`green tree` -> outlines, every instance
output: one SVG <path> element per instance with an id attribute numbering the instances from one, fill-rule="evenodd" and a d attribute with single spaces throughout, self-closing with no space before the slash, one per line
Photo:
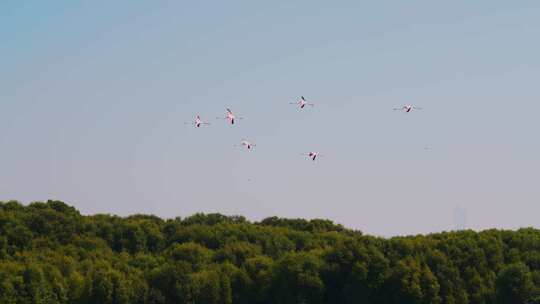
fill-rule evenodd
<path id="1" fill-rule="evenodd" d="M 525 265 L 521 263 L 516 263 L 504 267 L 497 276 L 496 288 L 496 295 L 497 303 L 506 304 L 521 304 L 525 303 L 534 296 L 535 288 L 533 284 L 532 277 L 529 268 Z"/>

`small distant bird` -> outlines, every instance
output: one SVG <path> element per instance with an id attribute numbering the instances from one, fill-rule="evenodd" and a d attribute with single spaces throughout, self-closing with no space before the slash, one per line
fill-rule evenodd
<path id="1" fill-rule="evenodd" d="M 400 110 L 406 112 L 404 113 L 408 113 L 411 112 L 413 110 L 422 110 L 422 108 L 418 107 L 408 104 L 406 105 L 402 105 L 404 106 L 397 108 L 392 109 L 395 110 Z"/>
<path id="2" fill-rule="evenodd" d="M 250 150 L 257 145 L 251 143 L 251 142 L 244 140 L 242 140 L 240 144 L 241 145 L 235 145 L 236 147 L 240 147 L 244 148 L 248 150 Z"/>
<path id="3" fill-rule="evenodd" d="M 304 97 L 302 95 L 299 100 L 296 102 L 292 102 L 288 104 L 291 104 L 298 105 L 300 109 L 302 109 L 307 105 L 314 107 L 312 106 L 316 105 L 312 103 L 308 103 Z"/>
<path id="4" fill-rule="evenodd" d="M 307 153 L 302 153 L 301 155 L 307 156 L 313 161 L 315 161 L 317 157 L 321 157 L 325 156 L 316 152 L 309 152 Z"/>
<path id="5" fill-rule="evenodd" d="M 210 125 L 210 123 L 206 122 L 201 119 L 199 115 L 196 115 L 196 118 L 194 122 L 185 122 L 184 124 L 194 125 L 194 126 L 198 128 L 204 125 Z"/>
<path id="6" fill-rule="evenodd" d="M 224 119 L 228 120 L 231 125 L 234 125 L 237 118 L 238 119 L 243 119 L 243 117 L 238 117 L 228 108 L 227 107 L 227 112 L 226 117 L 222 118 L 223 117 L 218 117 L 215 119 Z"/>

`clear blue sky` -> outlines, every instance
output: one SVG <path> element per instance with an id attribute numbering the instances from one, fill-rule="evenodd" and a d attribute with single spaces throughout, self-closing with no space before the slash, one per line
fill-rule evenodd
<path id="1" fill-rule="evenodd" d="M 370 234 L 387 235 L 434 232 L 454 228 L 454 210 L 457 205 L 466 210 L 469 228 L 513 228 L 538 225 L 540 209 L 540 55 L 540 1 L 342 1 L 272 1 L 263 4 L 255 1 L 30 1 L 4 0 L 0 4 L 0 200 L 16 199 L 26 203 L 37 200 L 58 199 L 74 205 L 84 213 L 152 213 L 164 217 L 185 216 L 199 211 L 244 215 L 255 221 L 268 216 L 327 218 Z M 223 115 L 227 106 L 246 118 L 233 128 L 214 118 Z M 318 106 L 301 112 L 288 104 L 302 94 Z M 183 125 L 198 113 L 213 123 L 209 128 L 197 129 Z M 259 145 L 251 153 L 232 146 L 244 136 Z M 298 154 L 312 149 L 327 155 L 314 165 Z M 416 104 L 424 110 L 408 114 L 394 112 L 391 108 L 406 103 Z"/>

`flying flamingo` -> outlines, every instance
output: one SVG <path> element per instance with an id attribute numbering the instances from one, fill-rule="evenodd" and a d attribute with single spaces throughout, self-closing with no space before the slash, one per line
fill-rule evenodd
<path id="1" fill-rule="evenodd" d="M 226 117 L 222 118 L 223 117 L 217 117 L 217 119 L 227 119 L 231 125 L 234 125 L 236 119 L 243 119 L 243 117 L 236 117 L 234 113 L 228 108 L 227 107 L 227 112 Z"/>
<path id="2" fill-rule="evenodd" d="M 196 118 L 194 122 L 186 122 L 183 124 L 188 124 L 193 125 L 198 128 L 202 126 L 203 125 L 210 125 L 210 123 L 206 122 L 201 119 L 199 115 L 196 115 Z"/>
<path id="3" fill-rule="evenodd" d="M 400 110 L 406 112 L 404 113 L 408 113 L 412 111 L 413 110 L 422 110 L 422 108 L 418 107 L 408 104 L 406 104 L 401 107 L 392 109 L 395 110 Z"/>
<path id="4" fill-rule="evenodd" d="M 236 147 L 238 146 L 248 149 L 246 150 L 251 150 L 252 148 L 256 146 L 256 145 L 248 141 L 244 140 L 242 140 L 240 145 L 235 145 Z"/>
<path id="5" fill-rule="evenodd" d="M 325 155 L 322 155 L 316 152 L 310 152 L 308 153 L 302 153 L 301 155 L 307 156 L 313 161 L 315 161 L 317 157 L 322 157 Z"/>
<path id="6" fill-rule="evenodd" d="M 303 109 L 306 105 L 312 106 L 313 108 L 314 104 L 312 103 L 307 103 L 306 99 L 302 96 L 301 97 L 298 102 L 292 102 L 288 104 L 292 104 L 297 105 L 301 108 L 299 109 Z"/>

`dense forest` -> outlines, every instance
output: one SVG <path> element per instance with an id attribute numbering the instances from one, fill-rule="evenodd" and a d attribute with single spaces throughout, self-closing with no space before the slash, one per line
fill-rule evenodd
<path id="1" fill-rule="evenodd" d="M 490 230 L 481 232 L 463 231 L 403 237 L 383 238 L 368 236 L 325 220 L 284 219 L 273 217 L 253 223 L 240 216 L 226 216 L 218 214 L 197 214 L 186 218 L 164 219 L 149 215 L 122 217 L 107 215 L 82 216 L 75 208 L 58 201 L 38 202 L 26 206 L 14 201 L 0 203 L 0 303 L 284 303 L 439 303 L 443 304 L 490 303 L 540 303 L 540 231 L 531 228 L 514 231 Z"/>

